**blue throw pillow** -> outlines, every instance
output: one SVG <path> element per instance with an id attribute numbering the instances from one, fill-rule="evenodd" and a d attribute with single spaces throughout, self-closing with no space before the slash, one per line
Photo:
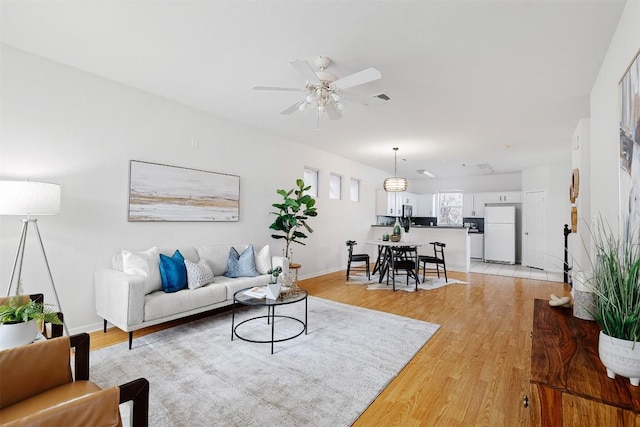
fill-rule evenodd
<path id="1" fill-rule="evenodd" d="M 243 277 L 254 277 L 259 275 L 255 265 L 255 258 L 253 246 L 249 245 L 243 250 L 242 254 L 238 254 L 237 250 L 233 247 L 231 247 L 228 258 L 227 266 L 227 270 L 224 275 L 224 276 L 232 278 Z"/>
<path id="2" fill-rule="evenodd" d="M 187 287 L 187 274 L 183 256 L 177 249 L 171 258 L 163 254 L 160 254 L 160 272 L 162 285 L 164 292 L 170 293 L 179 291 Z"/>

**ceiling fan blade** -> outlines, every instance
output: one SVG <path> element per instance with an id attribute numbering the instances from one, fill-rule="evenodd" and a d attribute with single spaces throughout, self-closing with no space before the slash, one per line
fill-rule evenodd
<path id="1" fill-rule="evenodd" d="M 340 111 L 334 102 L 330 102 L 327 106 L 325 110 L 326 113 L 330 120 L 335 120 L 339 119 L 343 116 L 342 115 Z"/>
<path id="2" fill-rule="evenodd" d="M 313 69 L 309 64 L 309 63 L 303 60 L 295 60 L 289 62 L 303 77 L 308 83 L 317 84 L 321 84 L 320 80 Z"/>
<path id="3" fill-rule="evenodd" d="M 340 79 L 336 80 L 333 84 L 337 88 L 343 90 L 355 86 L 363 84 L 376 80 L 380 79 L 382 77 L 380 71 L 374 68 L 369 68 L 350 75 Z"/>
<path id="4" fill-rule="evenodd" d="M 302 99 L 301 99 L 288 107 L 281 111 L 280 114 L 287 115 L 289 115 L 298 110 L 299 110 L 300 105 L 306 100 Z"/>
<path id="5" fill-rule="evenodd" d="M 293 88 L 275 87 L 256 86 L 252 87 L 253 90 L 272 91 L 284 91 L 299 92 L 303 90 L 299 88 Z"/>
<path id="6" fill-rule="evenodd" d="M 356 102 L 365 105 L 378 105 L 385 104 L 386 100 L 374 95 L 365 95 L 346 92 L 342 92 L 341 95 L 345 100 L 350 101 Z"/>

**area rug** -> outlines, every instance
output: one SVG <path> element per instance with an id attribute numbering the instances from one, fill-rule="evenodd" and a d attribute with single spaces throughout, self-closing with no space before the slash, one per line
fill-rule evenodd
<path id="1" fill-rule="evenodd" d="M 394 290 L 390 282 L 388 286 L 385 279 L 382 283 L 378 283 L 378 275 L 372 275 L 368 280 L 366 275 L 353 275 L 347 283 L 353 284 L 366 285 L 368 290 Z M 452 279 L 445 280 L 444 278 L 430 277 L 426 277 L 424 282 L 418 283 L 418 289 L 428 290 L 432 290 L 453 284 L 459 284 L 468 285 L 468 282 Z M 404 275 L 401 275 L 399 281 L 397 278 L 395 289 L 408 292 L 415 292 L 415 283 L 411 278 L 409 281 L 409 285 L 406 285 L 406 280 Z"/>
<path id="2" fill-rule="evenodd" d="M 430 323 L 317 298 L 308 297 L 308 334 L 275 345 L 274 354 L 270 354 L 270 345 L 253 343 L 231 338 L 231 312 L 226 312 L 135 339 L 132 351 L 123 343 L 91 353 L 91 379 L 104 387 L 144 377 L 150 381 L 149 426 L 348 426 L 355 420 L 433 335 L 440 326 Z M 262 320 L 243 324 L 244 333 L 259 335 L 270 332 L 270 327 Z M 286 319 L 276 319 L 276 336 L 302 329 L 300 325 Z M 304 317 L 304 303 L 279 307 L 277 313 Z M 261 308 L 246 308 L 236 314 L 236 322 L 262 313 Z"/>

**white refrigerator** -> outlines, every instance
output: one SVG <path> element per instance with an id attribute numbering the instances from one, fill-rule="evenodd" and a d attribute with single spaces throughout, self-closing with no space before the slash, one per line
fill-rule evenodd
<path id="1" fill-rule="evenodd" d="M 515 264 L 516 258 L 516 213 L 515 206 L 486 206 L 484 210 L 484 260 L 487 262 L 497 262 L 502 263 Z"/>

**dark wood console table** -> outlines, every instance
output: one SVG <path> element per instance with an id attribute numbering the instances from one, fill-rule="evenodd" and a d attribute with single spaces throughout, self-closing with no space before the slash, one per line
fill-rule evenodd
<path id="1" fill-rule="evenodd" d="M 640 426 L 640 387 L 633 387 L 627 378 L 617 376 L 615 380 L 608 378 L 598 355 L 598 339 L 599 329 L 596 323 L 583 320 L 573 317 L 571 309 L 550 307 L 547 300 L 536 299 L 534 306 L 531 358 L 531 395 L 529 401 L 532 426 L 636 426 Z"/>

